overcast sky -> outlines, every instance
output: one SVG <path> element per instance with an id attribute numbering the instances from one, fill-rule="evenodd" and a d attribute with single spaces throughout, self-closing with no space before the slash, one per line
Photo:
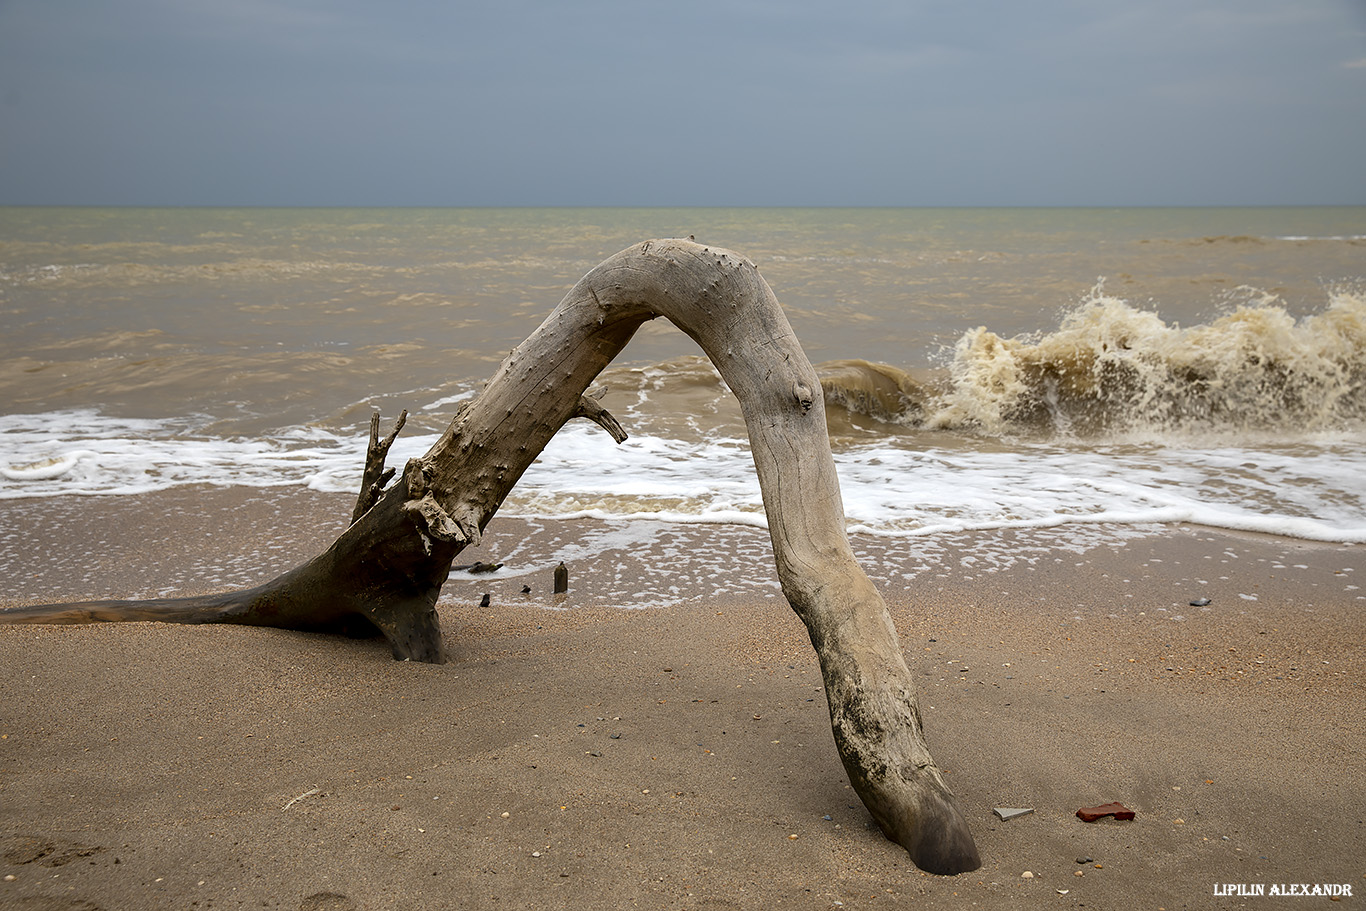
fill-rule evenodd
<path id="1" fill-rule="evenodd" d="M 1366 0 L 487 0 L 0 0 L 0 204 L 283 205 L 1177 205 L 1366 204 Z"/>

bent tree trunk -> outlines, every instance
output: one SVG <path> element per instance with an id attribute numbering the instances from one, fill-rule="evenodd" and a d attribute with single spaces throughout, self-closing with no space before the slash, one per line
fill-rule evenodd
<path id="1" fill-rule="evenodd" d="M 396 658 L 442 663 L 444 656 L 435 603 L 456 554 L 474 542 L 520 477 L 564 422 L 586 416 L 623 438 L 614 420 L 582 393 L 646 320 L 666 316 L 700 345 L 739 400 L 747 423 L 783 593 L 806 626 L 821 663 L 836 744 L 853 786 L 887 836 L 904 847 L 921 869 L 946 875 L 972 870 L 981 864 L 966 822 L 926 746 L 914 691 L 890 616 L 879 593 L 856 563 L 845 533 L 842 502 L 828 441 L 820 383 L 769 286 L 751 262 L 731 252 L 688 241 L 646 241 L 609 258 L 582 278 L 541 326 L 505 360 L 482 394 L 461 409 L 437 443 L 422 458 L 410 460 L 395 483 L 382 492 L 369 465 L 358 518 L 323 555 L 255 589 L 212 596 L 141 602 L 100 602 L 15 608 L 0 615 L 2 622 L 74 623 L 110 620 L 156 620 L 187 623 L 225 622 L 313 630 L 337 629 L 362 618 L 387 636 Z"/>

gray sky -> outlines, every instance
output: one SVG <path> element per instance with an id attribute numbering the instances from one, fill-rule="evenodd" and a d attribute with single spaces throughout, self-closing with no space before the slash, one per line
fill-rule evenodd
<path id="1" fill-rule="evenodd" d="M 1173 205 L 1366 204 L 1366 0 L 673 0 L 383 0 L 0 0 L 0 204 L 291 205 Z"/>

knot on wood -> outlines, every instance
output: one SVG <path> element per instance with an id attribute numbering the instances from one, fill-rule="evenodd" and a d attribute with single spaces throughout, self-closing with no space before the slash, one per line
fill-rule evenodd
<path id="1" fill-rule="evenodd" d="M 444 542 L 477 546 L 481 543 L 481 534 L 477 522 L 468 516 L 453 517 L 438 503 L 430 491 L 418 499 L 410 499 L 403 504 L 402 510 L 422 534 Z"/>
<path id="2" fill-rule="evenodd" d="M 407 499 L 414 500 L 422 498 L 427 490 L 427 482 L 421 460 L 414 458 L 408 461 L 405 466 L 403 476 L 407 489 Z"/>
<path id="3" fill-rule="evenodd" d="M 457 522 L 441 506 L 433 495 L 429 493 L 417 500 L 409 500 L 403 504 L 403 511 L 420 532 L 441 541 L 447 541 L 457 545 L 469 541 Z"/>
<path id="4" fill-rule="evenodd" d="M 481 540 L 481 534 L 476 516 L 464 514 L 453 516 L 442 507 L 428 486 L 424 463 L 419 459 L 409 459 L 404 470 L 404 480 L 407 487 L 407 497 L 401 508 L 403 512 L 424 536 L 445 542 L 478 546 Z"/>
<path id="5" fill-rule="evenodd" d="M 793 392 L 795 399 L 805 413 L 809 412 L 814 403 L 812 391 L 808 386 L 799 381 L 794 381 Z"/>

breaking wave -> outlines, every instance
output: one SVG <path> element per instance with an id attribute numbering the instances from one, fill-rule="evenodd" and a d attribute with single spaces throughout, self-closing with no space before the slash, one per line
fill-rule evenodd
<path id="1" fill-rule="evenodd" d="M 1273 295 L 1261 295 L 1204 324 L 1184 328 L 1107 293 L 1102 282 L 1050 332 L 1005 339 L 983 326 L 966 332 L 958 341 L 945 375 L 920 381 L 892 366 L 847 360 L 820 366 L 827 405 L 880 420 L 931 430 L 965 430 L 995 435 L 1187 437 L 1203 433 L 1280 435 L 1361 430 L 1366 423 L 1366 293 L 1345 289 L 1332 291 L 1324 311 L 1296 319 Z"/>
<path id="2" fill-rule="evenodd" d="M 852 415 L 863 415 L 879 421 L 914 425 L 923 421 L 932 391 L 925 382 L 916 380 L 907 372 L 890 365 L 855 359 L 825 362 L 817 366 L 826 407 Z"/>

